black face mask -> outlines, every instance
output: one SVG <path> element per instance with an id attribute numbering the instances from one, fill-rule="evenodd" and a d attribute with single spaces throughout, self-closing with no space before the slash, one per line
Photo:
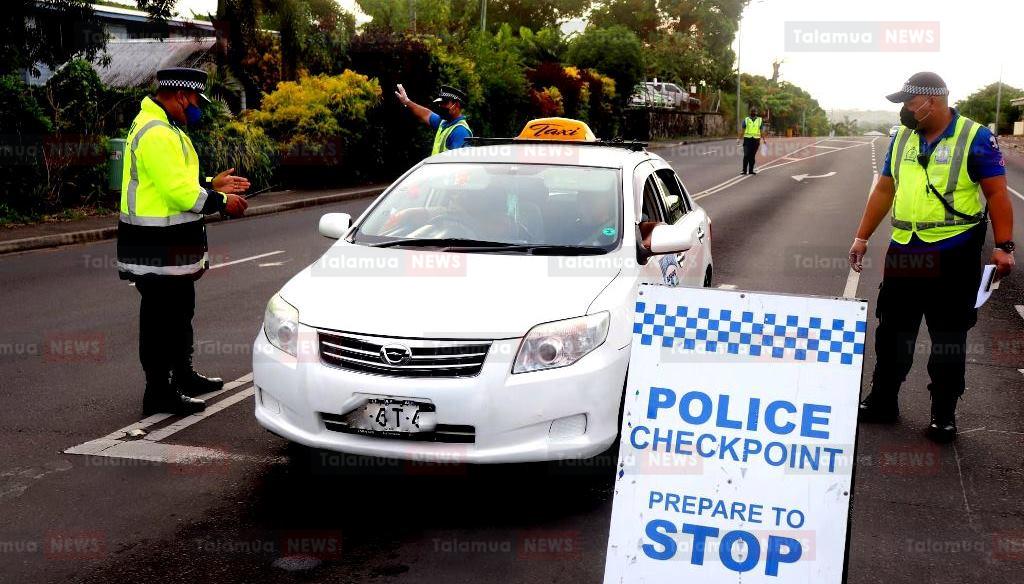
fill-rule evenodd
<path id="1" fill-rule="evenodd" d="M 439 115 L 443 119 L 441 120 L 450 121 L 454 119 L 452 115 L 449 111 L 447 107 L 445 107 L 441 104 L 437 104 L 432 110 Z"/>
<path id="2" fill-rule="evenodd" d="M 916 130 L 918 126 L 918 122 L 913 113 L 904 105 L 900 111 L 900 120 L 901 124 L 912 130 Z"/>

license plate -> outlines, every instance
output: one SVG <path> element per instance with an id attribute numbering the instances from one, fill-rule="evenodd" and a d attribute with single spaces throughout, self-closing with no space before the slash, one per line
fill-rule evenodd
<path id="1" fill-rule="evenodd" d="M 345 415 L 345 420 L 352 431 L 365 434 L 402 435 L 433 431 L 436 426 L 436 409 L 433 403 L 397 398 L 369 398 L 366 402 Z"/>

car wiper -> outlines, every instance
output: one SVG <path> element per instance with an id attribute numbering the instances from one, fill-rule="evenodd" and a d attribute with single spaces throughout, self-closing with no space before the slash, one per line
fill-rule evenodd
<path id="1" fill-rule="evenodd" d="M 608 252 L 605 248 L 593 246 L 550 244 L 501 244 L 500 246 L 488 247 L 471 247 L 467 246 L 461 247 L 455 246 L 449 247 L 444 251 L 460 252 L 460 251 L 483 252 L 495 251 L 496 252 L 523 251 L 533 255 L 600 255 Z"/>
<path id="2" fill-rule="evenodd" d="M 392 247 L 399 246 L 422 247 L 438 247 L 449 248 L 455 246 L 474 249 L 479 248 L 502 248 L 517 245 L 500 242 L 479 240 L 464 238 L 408 238 L 369 244 L 368 245 L 374 247 Z"/>

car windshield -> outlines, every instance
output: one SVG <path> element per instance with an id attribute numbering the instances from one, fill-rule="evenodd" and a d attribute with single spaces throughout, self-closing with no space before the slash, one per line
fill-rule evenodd
<path id="1" fill-rule="evenodd" d="M 353 235 L 353 243 L 385 246 L 434 245 L 451 248 L 474 247 L 478 249 L 506 247 L 508 252 L 528 252 L 543 248 L 564 250 L 569 255 L 577 248 L 598 253 L 610 251 L 618 245 L 622 229 L 622 211 L 619 171 L 611 168 L 533 164 L 439 163 L 423 165 L 400 182 L 370 212 Z"/>

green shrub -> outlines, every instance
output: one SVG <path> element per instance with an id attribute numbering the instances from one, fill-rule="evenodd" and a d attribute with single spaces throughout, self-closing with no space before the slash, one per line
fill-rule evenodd
<path id="1" fill-rule="evenodd" d="M 45 164 L 43 158 L 44 137 L 52 130 L 52 123 L 19 75 L 13 74 L 0 77 L 0 128 L 4 128 L 0 136 L 0 155 L 5 172 L 0 173 L 0 219 L 20 220 L 27 214 L 37 211 L 42 205 L 42 195 L 46 182 Z"/>
<path id="2" fill-rule="evenodd" d="M 482 101 L 475 109 L 477 115 L 474 128 L 474 134 L 501 137 L 517 135 L 529 117 L 530 103 L 529 85 L 522 57 L 516 46 L 516 42 L 508 25 L 503 25 L 497 34 L 475 33 L 470 41 L 468 50 L 474 60 L 482 88 Z"/>
<path id="3" fill-rule="evenodd" d="M 368 113 L 381 99 L 381 90 L 378 81 L 347 69 L 339 76 L 304 76 L 295 82 L 281 82 L 275 91 L 264 97 L 261 110 L 252 112 L 251 118 L 276 144 L 280 153 L 280 165 L 286 181 L 302 184 L 339 182 L 338 172 L 343 165 L 352 174 L 344 178 L 358 177 L 362 169 L 358 164 L 346 164 L 347 159 L 357 160 L 360 155 L 357 147 L 370 128 L 367 122 Z"/>
<path id="4" fill-rule="evenodd" d="M 276 168 L 277 160 L 277 150 L 274 143 L 263 130 L 246 117 L 239 119 L 232 118 L 225 104 L 215 100 L 204 109 L 203 123 L 194 131 L 190 131 L 190 136 L 199 156 L 202 176 L 212 176 L 224 170 L 235 168 L 236 174 L 248 178 L 252 184 L 252 191 L 260 190 L 271 186 Z"/>
<path id="5" fill-rule="evenodd" d="M 589 28 L 582 34 L 571 40 L 567 55 L 568 61 L 578 67 L 595 69 L 615 80 L 615 86 L 624 89 L 615 96 L 616 106 L 622 106 L 629 97 L 629 90 L 642 80 L 644 73 L 643 45 L 633 32 L 622 26 L 613 26 L 608 28 Z"/>

